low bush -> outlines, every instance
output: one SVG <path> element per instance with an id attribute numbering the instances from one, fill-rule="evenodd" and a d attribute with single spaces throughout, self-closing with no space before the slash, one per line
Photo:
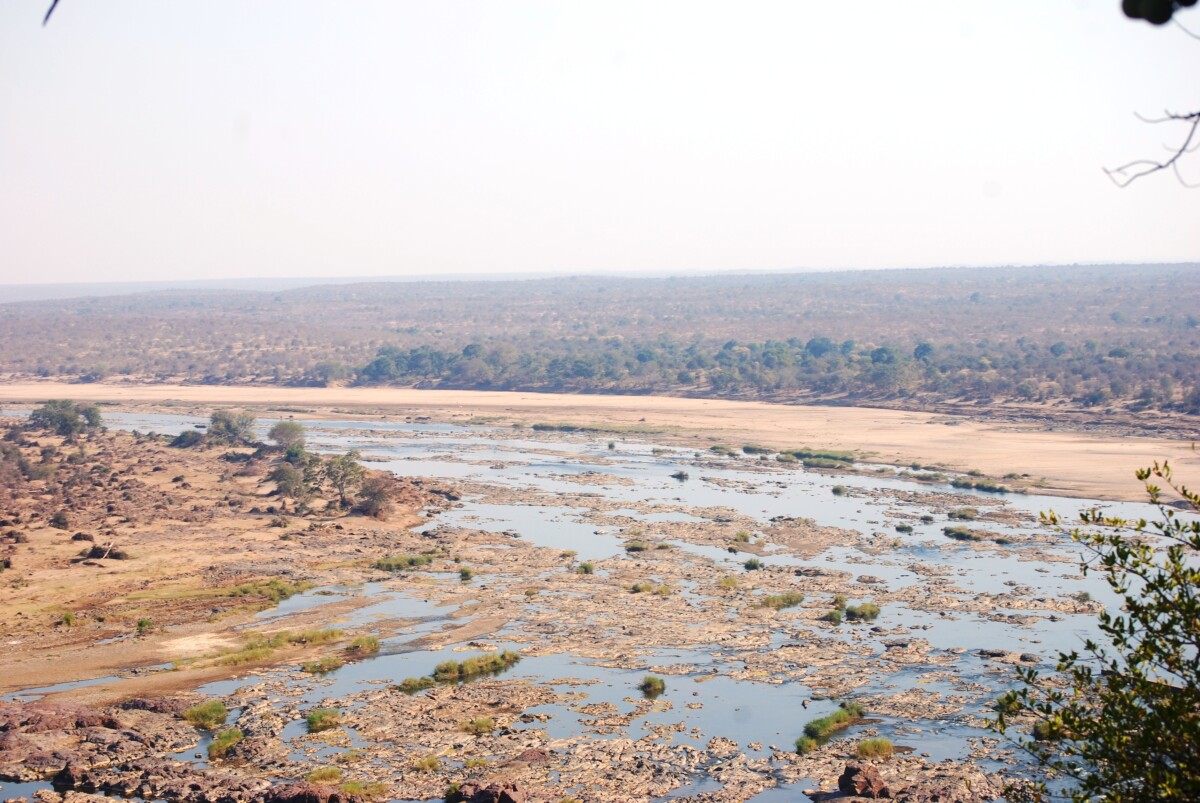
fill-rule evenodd
<path id="1" fill-rule="evenodd" d="M 807 736 L 802 736 L 797 738 L 795 744 L 797 752 L 802 755 L 815 751 L 820 746 L 817 740 Z"/>
<path id="2" fill-rule="evenodd" d="M 877 759 L 888 758 L 892 756 L 894 752 L 893 744 L 886 738 L 869 738 L 859 742 L 856 748 L 856 754 L 859 759 Z"/>
<path id="3" fill-rule="evenodd" d="M 379 782 L 371 782 L 365 783 L 354 781 L 341 784 L 339 788 L 341 792 L 349 796 L 357 796 L 365 799 L 369 801 L 384 800 L 388 798 L 388 788 L 386 784 Z"/>
<path id="4" fill-rule="evenodd" d="M 473 570 L 469 567 L 463 567 L 459 569 L 459 577 L 461 582 L 468 582 L 472 580 L 474 575 Z"/>
<path id="5" fill-rule="evenodd" d="M 378 560 L 372 565 L 377 569 L 394 572 L 407 570 L 422 566 L 431 564 L 433 560 L 432 556 L 426 554 L 418 555 L 407 555 L 389 556 Z"/>
<path id="6" fill-rule="evenodd" d="M 804 728 L 804 735 L 812 739 L 819 740 L 828 739 L 831 735 L 852 725 L 862 717 L 862 707 L 856 703 L 843 702 L 837 710 L 827 716 L 815 719 L 806 724 Z"/>
<path id="7" fill-rule="evenodd" d="M 326 656 L 314 661 L 307 661 L 302 663 L 301 667 L 304 672 L 311 674 L 325 674 L 340 668 L 344 665 L 344 661 L 340 658 L 335 656 Z"/>
<path id="8" fill-rule="evenodd" d="M 633 541 L 625 544 L 625 550 L 630 553 L 634 553 L 643 552 L 649 550 L 650 546 L 646 543 L 642 541 Z"/>
<path id="9" fill-rule="evenodd" d="M 372 636 L 361 636 L 354 639 L 347 648 L 348 652 L 364 655 L 371 654 L 378 652 L 380 648 L 380 641 L 378 637 Z"/>
<path id="10" fill-rule="evenodd" d="M 220 732 L 208 746 L 208 755 L 210 759 L 220 759 L 225 757 L 235 745 L 243 740 L 244 734 L 239 729 L 231 729 Z"/>
<path id="11" fill-rule="evenodd" d="M 464 732 L 478 736 L 492 733 L 496 728 L 496 723 L 491 717 L 479 717 L 462 723 L 461 722 L 459 728 Z"/>
<path id="12" fill-rule="evenodd" d="M 844 610 L 844 614 L 847 620 L 852 621 L 874 621 L 878 616 L 880 612 L 880 608 L 876 605 L 872 603 L 864 603 L 857 606 L 847 606 Z"/>
<path id="13" fill-rule="evenodd" d="M 660 677 L 652 675 L 646 675 L 637 688 L 642 692 L 644 696 L 650 699 L 654 699 L 665 692 L 665 681 Z"/>
<path id="14" fill-rule="evenodd" d="M 847 494 L 848 490 L 846 486 L 838 484 L 834 486 L 831 490 L 834 495 L 839 496 L 843 496 Z"/>
<path id="15" fill-rule="evenodd" d="M 738 588 L 738 582 L 736 578 L 731 576 L 724 576 L 718 582 L 718 587 L 724 589 L 734 589 Z"/>
<path id="16" fill-rule="evenodd" d="M 911 525 L 902 523 L 895 526 L 895 531 L 902 533 L 913 533 L 913 528 Z"/>
<path id="17" fill-rule="evenodd" d="M 440 765 L 439 758 L 435 755 L 429 755 L 422 758 L 415 760 L 412 765 L 412 769 L 419 772 L 432 772 L 437 770 Z"/>
<path id="18" fill-rule="evenodd" d="M 974 541 L 981 540 L 979 536 L 973 531 L 968 528 L 961 526 L 948 526 L 943 528 L 944 535 L 953 539 L 963 541 Z"/>
<path id="19" fill-rule="evenodd" d="M 304 780 L 310 783 L 319 784 L 325 784 L 336 783 L 340 781 L 342 775 L 341 770 L 335 767 L 321 767 L 311 771 L 304 776 Z"/>
<path id="20" fill-rule="evenodd" d="M 633 583 L 630 589 L 631 593 L 647 593 L 654 590 L 654 584 L 646 581 Z"/>
<path id="21" fill-rule="evenodd" d="M 843 620 L 843 611 L 840 609 L 833 609 L 826 613 L 820 617 L 821 620 L 832 624 L 836 626 L 841 624 Z"/>
<path id="22" fill-rule="evenodd" d="M 979 514 L 977 509 L 968 507 L 966 508 L 960 508 L 953 510 L 948 513 L 948 518 L 952 520 L 969 521 L 976 519 Z"/>
<path id="23" fill-rule="evenodd" d="M 757 558 L 749 558 L 743 565 L 746 571 L 757 571 L 763 569 L 764 564 Z"/>
<path id="24" fill-rule="evenodd" d="M 594 572 L 594 565 L 590 562 L 584 562 L 579 564 L 576 570 L 577 573 L 583 575 L 592 575 Z"/>
<path id="25" fill-rule="evenodd" d="M 225 723 L 228 713 L 227 707 L 221 700 L 212 700 L 190 707 L 183 712 L 183 718 L 189 723 L 196 727 L 211 730 Z"/>
<path id="26" fill-rule="evenodd" d="M 339 711 L 335 709 L 325 708 L 321 708 L 311 711 L 306 717 L 306 722 L 308 733 L 315 733 L 333 729 L 341 726 L 342 722 L 341 715 Z"/>
<path id="27" fill-rule="evenodd" d="M 804 595 L 796 592 L 788 592 L 780 594 L 772 595 L 767 596 L 759 603 L 761 607 L 767 607 L 779 610 L 796 606 L 802 603 L 804 599 Z"/>

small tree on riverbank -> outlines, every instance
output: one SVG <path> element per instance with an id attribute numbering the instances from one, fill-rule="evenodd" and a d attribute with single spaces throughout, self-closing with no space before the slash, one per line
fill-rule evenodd
<path id="1" fill-rule="evenodd" d="M 1200 514 L 1200 497 L 1174 481 L 1168 464 L 1157 464 L 1136 474 L 1161 512 L 1160 521 L 1130 521 L 1106 517 L 1094 509 L 1081 515 L 1082 524 L 1096 529 L 1076 529 L 1071 536 L 1091 553 L 1082 571 L 1099 571 L 1123 602 L 1123 611 L 1101 613 L 1099 627 L 1106 645 L 1087 639 L 1082 652 L 1060 653 L 1056 676 L 1044 678 L 1034 669 L 1018 669 L 1023 686 L 998 700 L 995 726 L 1001 733 L 1011 730 L 1015 716 L 1034 718 L 1033 738 L 1019 744 L 1055 777 L 1066 780 L 1072 801 L 1127 801 L 1200 801 L 1200 520 L 1180 513 Z M 1043 782 L 1009 790 L 1010 800 L 1043 800 L 1049 795 Z M 1168 506 L 1157 480 L 1179 496 L 1181 500 Z M 1051 523 L 1060 523 L 1053 513 L 1043 515 Z"/>

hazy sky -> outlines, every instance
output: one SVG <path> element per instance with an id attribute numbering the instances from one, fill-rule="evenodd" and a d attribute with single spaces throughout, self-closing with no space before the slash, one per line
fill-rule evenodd
<path id="1" fill-rule="evenodd" d="M 680 2 L 387 2 L 62 0 L 46 28 L 40 22 L 50 0 L 4 0 L 0 5 L 0 282 L 516 272 L 712 272 L 717 270 L 1200 260 L 1200 193 L 1163 174 L 1118 191 L 1100 168 L 1161 153 L 1181 132 L 1138 122 L 1132 114 L 1200 108 L 1200 42 L 1177 30 L 1126 21 L 1116 0 Z M 1180 20 L 1200 30 L 1200 11 L 1185 11 Z M 1200 152 L 1185 172 L 1200 184 Z"/>

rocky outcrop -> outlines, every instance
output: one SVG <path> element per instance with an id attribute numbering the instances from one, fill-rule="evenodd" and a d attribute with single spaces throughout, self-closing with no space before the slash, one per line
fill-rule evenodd
<path id="1" fill-rule="evenodd" d="M 847 764 L 845 769 L 838 780 L 838 788 L 843 794 L 863 798 L 891 798 L 890 789 L 880 776 L 878 771 L 873 765 L 852 762 Z"/>
<path id="2" fill-rule="evenodd" d="M 265 803 L 364 803 L 364 798 L 342 792 L 336 787 L 305 782 L 295 782 L 275 786 L 268 790 L 260 799 Z"/>
<path id="3" fill-rule="evenodd" d="M 526 791 L 516 783 L 494 783 L 486 785 L 472 782 L 462 785 L 455 797 L 447 796 L 447 801 L 457 801 L 457 803 L 526 803 L 528 799 Z"/>

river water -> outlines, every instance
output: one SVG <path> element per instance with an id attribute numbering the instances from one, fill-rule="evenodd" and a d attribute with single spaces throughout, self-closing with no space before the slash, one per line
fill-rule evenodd
<path id="1" fill-rule="evenodd" d="M 739 575 L 747 554 L 677 535 L 672 528 L 718 526 L 724 515 L 757 523 L 749 537 L 762 540 L 759 558 L 764 565 L 874 576 L 880 594 L 903 595 L 936 575 L 952 599 L 968 602 L 979 594 L 999 595 L 1023 588 L 1025 597 L 1063 599 L 1085 594 L 1108 606 L 1115 601 L 1100 577 L 1079 573 L 1080 551 L 1068 538 L 1037 523 L 1037 512 L 1052 509 L 1068 515 L 1101 503 L 1032 495 L 997 495 L 913 482 L 889 467 L 867 467 L 855 475 L 817 472 L 747 456 L 727 458 L 652 442 L 652 436 L 589 435 L 384 420 L 305 420 L 310 448 L 324 453 L 358 449 L 371 466 L 403 475 L 497 489 L 498 493 L 473 493 L 431 519 L 426 528 L 453 527 L 512 535 L 536 546 L 574 552 L 579 562 L 632 560 L 623 547 L 635 524 L 653 540 L 666 540 L 696 564 Z M 912 690 L 958 701 L 950 714 L 871 717 L 876 732 L 935 759 L 963 759 L 988 733 L 979 726 L 989 702 L 1014 682 L 1011 667 L 998 667 L 979 654 L 984 649 L 1034 654 L 1046 669 L 1059 651 L 1076 650 L 1095 629 L 1095 615 L 1032 610 L 934 610 L 902 601 L 888 604 L 871 627 L 814 628 L 790 619 L 766 626 L 767 651 L 802 638 L 830 639 L 866 654 L 883 655 L 897 632 L 910 632 L 927 641 L 936 662 L 901 666 L 858 687 L 854 696 L 897 694 Z M 590 659 L 571 651 L 536 650 L 504 676 L 553 686 L 560 678 L 586 682 L 587 702 L 609 704 L 621 715 L 635 710 L 629 691 L 652 665 L 677 667 L 667 682 L 694 706 L 650 711 L 634 719 L 624 733 L 636 737 L 654 727 L 682 723 L 677 739 L 701 748 L 713 737 L 731 738 L 748 757 L 768 757 L 774 745 L 787 750 L 807 720 L 835 708 L 792 675 L 745 676 L 755 655 L 713 644 L 691 643 L 647 647 L 635 668 Z M 369 627 L 373 621 L 402 619 L 410 623 L 402 634 L 384 639 L 382 652 L 318 678 L 294 679 L 288 667 L 209 685 L 199 691 L 238 702 L 238 690 L 271 679 L 285 679 L 281 703 L 291 711 L 354 698 L 404 678 L 426 674 L 446 654 L 410 645 L 440 628 L 459 611 L 392 579 L 358 586 L 315 588 L 259 615 L 265 625 L 343 597 L 366 598 L 366 604 L 336 622 L 338 628 Z M 814 553 L 772 543 L 761 535 L 779 517 L 803 518 L 873 538 L 883 549 L 827 544 Z M 1014 545 L 983 548 L 945 538 L 946 507 L 961 507 L 965 498 L 984 515 L 988 532 L 1015 539 Z M 206 422 L 192 416 L 104 411 L 109 427 L 173 434 Z M 550 717 L 521 727 L 542 728 L 550 739 L 567 739 L 588 731 L 586 717 L 567 705 L 552 704 L 526 712 Z M 546 600 L 535 599 L 490 641 L 495 647 L 522 649 Z M 674 591 L 698 611 L 713 601 L 699 583 L 682 582 Z M 793 780 L 751 798 L 760 801 L 794 800 L 802 784 Z M 1105 503 L 1106 513 L 1133 518 L 1157 515 L 1149 505 Z M 669 798 L 715 789 L 719 784 L 700 772 Z M 298 717 L 283 731 L 285 741 L 301 736 L 304 722 Z M 39 785 L 6 785 L 0 794 L 31 793 Z M 458 586 L 458 576 L 444 573 L 425 580 Z M 13 699 L 34 699 L 57 688 L 23 691 Z M 581 489 L 596 501 L 592 509 L 578 501 Z M 262 437 L 274 421 L 260 418 L 257 429 Z M 1024 537 L 1039 539 L 1033 552 Z"/>

